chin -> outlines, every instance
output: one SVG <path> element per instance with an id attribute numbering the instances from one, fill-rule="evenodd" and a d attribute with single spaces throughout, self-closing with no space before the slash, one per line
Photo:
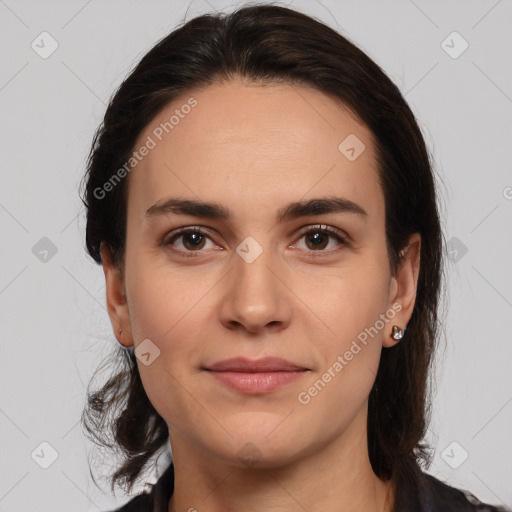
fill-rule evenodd
<path id="1" fill-rule="evenodd" d="M 231 433 L 237 432 L 228 440 L 224 435 L 215 445 L 210 447 L 216 458 L 223 459 L 226 463 L 237 467 L 258 469 L 283 467 L 302 457 L 309 447 L 313 451 L 314 439 L 304 439 L 298 432 L 294 431 L 291 423 L 284 428 L 284 424 L 275 428 L 280 423 L 275 421 L 270 422 L 259 422 L 253 421 L 244 425 L 238 424 L 227 429 Z M 213 438 L 209 437 L 205 442 L 211 443 Z"/>

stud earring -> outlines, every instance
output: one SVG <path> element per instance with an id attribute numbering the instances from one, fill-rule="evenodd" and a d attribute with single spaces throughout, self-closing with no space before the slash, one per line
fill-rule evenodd
<path id="1" fill-rule="evenodd" d="M 120 328 L 118 332 L 118 333 L 120 336 L 122 332 L 122 328 Z"/>
<path id="2" fill-rule="evenodd" d="M 392 338 L 396 340 L 400 340 L 403 336 L 404 335 L 404 331 L 399 327 L 395 325 L 396 326 L 393 326 L 392 334 Z"/>

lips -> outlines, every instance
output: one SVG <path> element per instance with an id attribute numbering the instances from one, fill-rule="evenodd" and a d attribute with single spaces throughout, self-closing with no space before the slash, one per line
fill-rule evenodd
<path id="1" fill-rule="evenodd" d="M 270 392 L 277 389 L 302 377 L 309 371 L 309 369 L 281 358 L 270 357 L 254 360 L 239 357 L 223 360 L 215 363 L 204 369 L 210 373 L 215 379 L 235 391 L 247 394 L 261 394 Z"/>
<path id="2" fill-rule="evenodd" d="M 250 373 L 281 372 L 288 372 L 309 370 L 308 368 L 302 367 L 296 364 L 281 358 L 269 357 L 253 360 L 241 357 L 237 357 L 220 361 L 213 364 L 206 368 L 207 370 L 216 371 L 226 371 Z"/>

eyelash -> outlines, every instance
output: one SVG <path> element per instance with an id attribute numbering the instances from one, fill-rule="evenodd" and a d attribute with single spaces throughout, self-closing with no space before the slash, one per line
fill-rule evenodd
<path id="1" fill-rule="evenodd" d="M 341 246 L 348 246 L 349 244 L 346 238 L 341 235 L 336 229 L 326 225 L 319 225 L 309 226 L 303 230 L 301 230 L 299 240 L 310 233 L 320 233 L 328 235 L 335 238 L 337 242 L 339 242 Z M 197 233 L 210 238 L 207 232 L 200 227 L 189 226 L 181 228 L 174 232 L 169 237 L 164 240 L 163 245 L 168 246 L 181 237 L 190 233 Z M 172 249 L 175 251 L 182 254 L 183 257 L 196 257 L 201 255 L 204 251 L 192 251 L 177 249 Z M 319 251 L 309 250 L 308 252 L 313 253 L 316 257 L 333 253 L 339 249 L 332 249 L 330 250 L 317 250 Z"/>

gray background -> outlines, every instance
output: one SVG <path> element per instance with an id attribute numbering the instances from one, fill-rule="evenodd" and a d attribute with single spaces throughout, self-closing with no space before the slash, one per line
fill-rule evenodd
<path id="1" fill-rule="evenodd" d="M 92 447 L 80 430 L 79 420 L 85 397 L 85 387 L 97 365 L 116 344 L 105 308 L 103 272 L 84 253 L 84 214 L 77 192 L 93 133 L 102 118 L 107 100 L 139 58 L 181 20 L 215 9 L 232 9 L 240 2 L 204 1 L 30 1 L 0 0 L 0 53 L 1 162 L 0 217 L 1 236 L 0 317 L 2 328 L 0 387 L 1 466 L 0 501 L 1 511 L 92 511 L 108 509 L 127 500 L 118 493 L 118 501 L 95 486 L 89 474 L 87 457 Z M 403 92 L 420 123 L 442 179 L 442 206 L 449 257 L 449 296 L 445 332 L 446 349 L 440 353 L 433 419 L 428 437 L 436 446 L 436 456 L 429 472 L 457 486 L 469 489 L 483 500 L 512 505 L 512 388 L 510 365 L 512 354 L 510 319 L 512 315 L 512 173 L 510 148 L 512 139 L 512 0 L 448 1 L 371 1 L 297 0 L 287 5 L 317 16 L 361 47 L 386 71 Z M 47 31 L 59 47 L 44 60 L 39 54 L 52 49 Z M 46 470 L 39 466 L 51 463 L 52 449 L 58 456 Z"/>

